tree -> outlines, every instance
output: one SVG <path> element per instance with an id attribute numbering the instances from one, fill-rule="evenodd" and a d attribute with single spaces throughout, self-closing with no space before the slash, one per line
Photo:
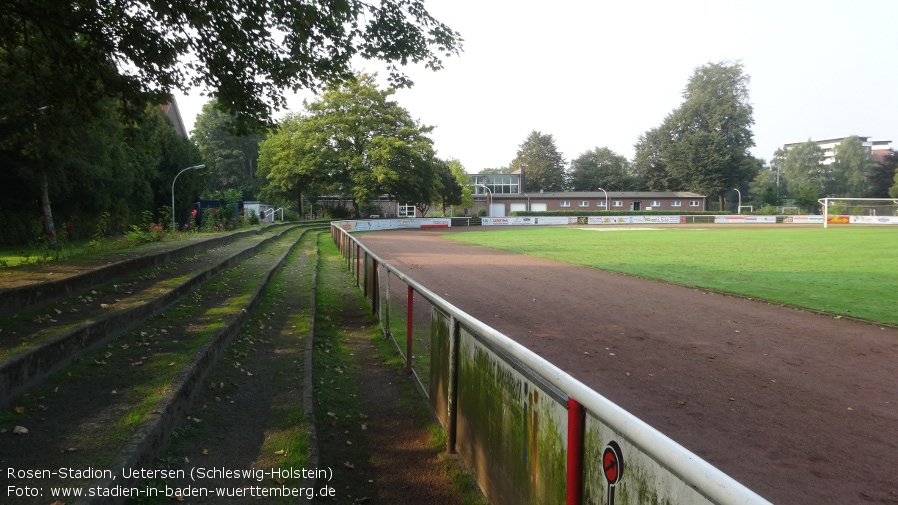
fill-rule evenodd
<path id="1" fill-rule="evenodd" d="M 436 164 L 436 168 L 440 179 L 440 187 L 437 195 L 439 199 L 437 203 L 441 204 L 443 216 L 446 214 L 446 208 L 461 205 L 464 193 L 464 188 L 458 180 L 456 174 L 453 170 L 450 162 L 438 160 Z"/>
<path id="2" fill-rule="evenodd" d="M 749 184 L 748 196 L 750 201 L 759 206 L 781 206 L 781 198 L 776 183 L 776 173 L 771 169 L 759 170 L 755 177 Z"/>
<path id="3" fill-rule="evenodd" d="M 161 100 L 174 88 L 185 90 L 195 86 L 209 89 L 224 111 L 235 115 L 240 124 L 271 120 L 272 110 L 284 107 L 286 92 L 300 88 L 315 88 L 350 77 L 353 57 L 386 61 L 391 81 L 398 87 L 413 84 L 397 67 L 409 62 L 440 70 L 443 57 L 461 52 L 460 35 L 428 14 L 421 0 L 390 0 L 371 2 L 266 0 L 181 2 L 70 0 L 7 0 L 0 18 L 0 49 L 23 48 L 22 62 L 44 61 L 57 72 L 57 80 L 72 93 L 81 94 L 82 103 L 111 95 L 141 107 L 149 100 Z M 34 40 L 40 40 L 45 49 L 35 49 Z"/>
<path id="4" fill-rule="evenodd" d="M 204 105 L 201 112 L 197 117 L 192 137 L 202 154 L 209 180 L 209 191 L 239 189 L 245 199 L 256 199 L 262 183 L 256 176 L 259 152 L 259 143 L 262 139 L 262 135 L 256 134 L 233 135 L 236 118 L 232 115 L 226 114 L 219 110 L 216 101 L 212 100 Z"/>
<path id="5" fill-rule="evenodd" d="M 567 186 L 565 167 L 566 163 L 562 155 L 558 151 L 553 136 L 536 131 L 532 131 L 520 146 L 516 156 L 509 166 L 514 167 L 524 166 L 524 181 L 526 191 L 564 191 Z"/>
<path id="6" fill-rule="evenodd" d="M 461 197 L 459 202 L 455 206 L 466 210 L 474 206 L 472 179 L 460 161 L 456 159 L 450 159 L 448 163 L 450 170 L 454 177 L 456 182 L 461 189 Z"/>
<path id="7" fill-rule="evenodd" d="M 570 172 L 571 190 L 576 191 L 594 191 L 598 188 L 611 189 L 622 191 L 639 189 L 638 184 L 630 173 L 629 163 L 626 158 L 612 151 L 608 147 L 597 148 L 583 153 L 571 162 Z"/>
<path id="8" fill-rule="evenodd" d="M 898 153 L 891 149 L 888 154 L 884 155 L 880 161 L 874 165 L 871 171 L 869 179 L 869 193 L 865 196 L 873 198 L 884 198 L 889 196 L 889 188 L 896 182 L 895 178 L 898 173 Z"/>
<path id="9" fill-rule="evenodd" d="M 708 195 L 717 195 L 723 209 L 723 194 L 753 178 L 754 161 L 748 151 L 754 144 L 751 126 L 754 122 L 753 109 L 749 101 L 748 90 L 749 76 L 744 73 L 742 63 L 708 63 L 695 70 L 683 93 L 684 101 L 665 121 L 665 135 L 662 139 L 662 156 L 666 169 L 676 179 L 683 182 L 688 190 Z"/>
<path id="10" fill-rule="evenodd" d="M 350 76 L 353 56 L 386 61 L 391 82 L 400 87 L 413 84 L 396 66 L 420 62 L 435 70 L 442 67 L 441 57 L 460 53 L 461 36 L 435 19 L 424 8 L 422 0 L 387 0 L 372 3 L 331 0 L 297 2 L 290 0 L 268 0 L 180 2 L 157 2 L 153 0 L 7 0 L 0 15 L 0 78 L 4 100 L 0 110 L 0 121 L 11 136 L 30 137 L 24 157 L 36 176 L 47 233 L 52 237 L 55 229 L 50 201 L 50 159 L 43 154 L 56 149 L 51 131 L 65 115 L 87 122 L 98 115 L 107 100 L 118 102 L 121 115 L 138 122 L 146 105 L 166 103 L 172 90 L 201 87 L 209 91 L 224 112 L 234 115 L 236 131 L 252 131 L 257 125 L 270 123 L 274 111 L 286 105 L 286 93 L 302 88 L 315 89 Z"/>
<path id="11" fill-rule="evenodd" d="M 821 161 L 823 157 L 823 150 L 814 142 L 810 140 L 794 146 L 786 152 L 786 156 L 782 163 L 782 177 L 791 196 L 796 196 L 801 192 L 802 188 L 806 188 L 806 195 L 812 188 L 816 191 L 818 196 L 824 191 L 826 180 L 825 175 Z"/>
<path id="12" fill-rule="evenodd" d="M 55 237 L 62 231 L 48 226 L 50 219 L 44 212 L 43 199 L 53 197 L 52 216 L 65 223 L 69 238 L 90 237 L 97 229 L 101 214 L 109 212 L 108 232 L 129 230 L 132 225 L 143 224 L 145 215 L 170 204 L 172 178 L 178 170 L 198 163 L 199 153 L 190 141 L 178 135 L 168 118 L 158 107 L 147 107 L 138 121 L 125 124 L 121 120 L 118 103 L 108 100 L 96 105 L 98 115 L 86 123 L 78 115 L 55 109 L 46 119 L 37 114 L 34 118 L 38 142 L 27 136 L 0 136 L 0 158 L 5 169 L 0 172 L 0 221 L 5 232 L 2 240 L 17 243 L 33 241 L 35 236 L 30 223 L 38 223 L 38 216 L 42 216 L 43 237 Z M 178 201 L 188 201 L 199 196 L 202 179 L 184 175 L 178 182 Z M 47 183 L 42 189 L 40 181 L 42 176 L 34 167 L 34 158 L 27 150 L 39 144 L 41 162 Z M 171 214 L 166 213 L 155 222 L 167 223 Z M 55 124 L 44 126 L 51 119 Z"/>
<path id="13" fill-rule="evenodd" d="M 289 116 L 260 146 L 259 170 L 269 181 L 268 189 L 279 193 L 333 194 L 352 201 L 357 216 L 361 205 L 386 194 L 393 199 L 423 207 L 433 201 L 439 184 L 431 138 L 427 136 L 433 127 L 419 125 L 407 111 L 389 98 L 395 91 L 378 89 L 372 76 L 362 75 L 328 89 L 319 100 L 305 104 L 306 112 L 301 115 Z"/>
<path id="14" fill-rule="evenodd" d="M 683 189 L 685 185 L 668 171 L 664 158 L 663 149 L 664 139 L 669 136 L 663 126 L 652 129 L 640 135 L 634 147 L 635 151 L 632 167 L 636 177 L 641 183 L 642 187 L 651 191 L 678 191 Z"/>
<path id="15" fill-rule="evenodd" d="M 842 140 L 835 148 L 835 160 L 831 167 L 831 173 L 828 178 L 830 185 L 825 194 L 837 197 L 861 197 L 869 193 L 869 177 L 873 167 L 873 163 L 869 158 L 860 138 L 856 136 L 851 136 Z"/>

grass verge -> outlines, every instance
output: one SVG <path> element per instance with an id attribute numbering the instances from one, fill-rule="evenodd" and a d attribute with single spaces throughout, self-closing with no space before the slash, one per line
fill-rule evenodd
<path id="1" fill-rule="evenodd" d="M 448 234 L 447 238 L 461 242 L 680 284 L 742 295 L 830 313 L 890 324 L 898 324 L 898 314 L 894 310 L 894 286 L 898 285 L 898 273 L 893 264 L 894 251 L 898 249 L 898 235 L 892 227 L 797 228 L 785 227 L 774 229 L 679 229 L 614 231 L 611 227 L 603 229 L 551 228 L 502 230 L 490 232 Z"/>
<path id="2" fill-rule="evenodd" d="M 316 415 L 323 465 L 334 465 L 336 486 L 341 498 L 361 500 L 375 491 L 373 482 L 382 447 L 368 447 L 368 425 L 372 423 L 386 424 L 391 420 L 370 417 L 361 398 L 363 381 L 385 376 L 390 384 L 377 384 L 376 389 L 393 388 L 398 390 L 397 411 L 391 415 L 410 420 L 415 429 L 429 441 L 427 464 L 433 465 L 432 472 L 449 481 L 459 503 L 466 505 L 486 505 L 485 500 L 470 475 L 456 457 L 445 454 L 445 433 L 433 419 L 426 400 L 414 380 L 409 380 L 404 370 L 404 361 L 391 341 L 383 336 L 369 303 L 361 296 L 329 236 L 322 236 L 320 247 L 322 258 L 319 276 L 320 281 L 314 355 Z M 386 374 L 363 374 L 361 360 L 365 360 L 365 366 L 386 367 Z M 338 458 L 326 448 L 328 444 L 340 450 Z"/>

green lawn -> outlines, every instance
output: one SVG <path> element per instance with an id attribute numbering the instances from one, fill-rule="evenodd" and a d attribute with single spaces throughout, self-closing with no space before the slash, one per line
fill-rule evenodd
<path id="1" fill-rule="evenodd" d="M 590 267 L 749 296 L 883 323 L 898 324 L 898 229 L 891 227 L 873 227 L 797 228 L 785 226 L 781 229 L 762 228 L 689 230 L 676 228 L 656 230 L 629 230 L 557 228 L 512 228 L 493 231 L 449 234 L 448 238 L 461 242 L 547 258 Z"/>

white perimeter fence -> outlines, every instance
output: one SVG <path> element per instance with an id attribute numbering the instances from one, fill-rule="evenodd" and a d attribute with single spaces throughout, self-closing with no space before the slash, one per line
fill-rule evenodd
<path id="1" fill-rule="evenodd" d="M 489 501 L 494 505 L 677 504 L 769 504 L 766 500 L 525 347 L 447 302 L 407 275 L 382 261 L 347 230 L 384 229 L 391 220 L 393 228 L 448 227 L 450 220 L 417 219 L 332 222 L 331 232 L 345 262 L 379 319 L 385 336 L 391 336 L 406 360 L 407 370 L 418 378 L 430 404 L 447 433 L 447 451 L 458 454 L 470 468 Z"/>

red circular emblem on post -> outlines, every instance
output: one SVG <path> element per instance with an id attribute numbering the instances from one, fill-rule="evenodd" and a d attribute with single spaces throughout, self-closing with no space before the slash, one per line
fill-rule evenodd
<path id="1" fill-rule="evenodd" d="M 610 486 L 614 486 L 619 480 L 623 473 L 623 460 L 621 448 L 615 441 L 611 441 L 605 449 L 602 458 L 602 463 L 604 475 Z"/>

